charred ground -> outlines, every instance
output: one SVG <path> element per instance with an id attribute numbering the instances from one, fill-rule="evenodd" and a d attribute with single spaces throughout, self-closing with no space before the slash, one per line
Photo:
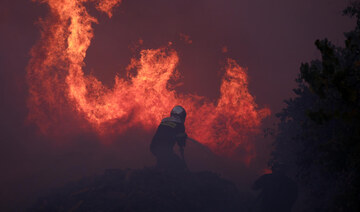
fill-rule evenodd
<path id="1" fill-rule="evenodd" d="M 143 169 L 111 169 L 107 170 L 101 175 L 85 178 L 76 182 L 70 183 L 63 187 L 55 190 L 47 196 L 40 199 L 29 211 L 134 211 L 132 212 L 141 211 L 246 211 L 247 205 L 235 185 L 231 182 L 222 178 L 216 173 L 206 171 L 202 172 L 168 172 L 153 168 L 145 168 Z"/>

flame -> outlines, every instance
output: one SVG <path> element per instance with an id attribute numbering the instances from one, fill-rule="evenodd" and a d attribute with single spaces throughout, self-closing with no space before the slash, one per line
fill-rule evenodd
<path id="1" fill-rule="evenodd" d="M 127 71 L 135 69 L 137 74 L 124 79 L 116 76 L 114 88 L 108 88 L 92 75 L 85 75 L 83 70 L 86 53 L 94 34 L 92 24 L 97 23 L 97 19 L 89 15 L 83 3 L 94 2 L 97 9 L 111 17 L 113 8 L 121 3 L 121 0 L 40 0 L 49 5 L 50 11 L 48 17 L 39 21 L 42 27 L 40 41 L 31 49 L 31 58 L 28 68 L 29 97 L 28 101 L 29 119 L 37 124 L 42 133 L 48 133 L 53 126 L 61 126 L 63 117 L 72 115 L 74 111 L 77 117 L 84 120 L 99 134 L 104 134 L 115 131 L 121 133 L 132 127 L 140 126 L 147 130 L 153 129 L 158 125 L 162 118 L 166 117 L 173 106 L 179 104 L 184 106 L 188 113 L 186 124 L 188 134 L 210 148 L 215 152 L 221 154 L 229 154 L 239 147 L 245 150 L 247 154 L 244 160 L 247 164 L 255 156 L 254 147 L 249 140 L 250 135 L 258 133 L 262 119 L 270 114 L 269 108 L 258 109 L 253 97 L 248 90 L 248 82 L 246 70 L 242 68 L 233 59 L 228 59 L 220 90 L 220 97 L 217 102 L 212 102 L 204 97 L 190 94 L 186 95 L 178 93 L 169 87 L 169 80 L 179 75 L 176 69 L 179 59 L 176 51 L 168 47 L 142 50 L 138 59 L 132 59 Z"/>
<path id="2" fill-rule="evenodd" d="M 262 170 L 261 174 L 263 175 L 268 174 L 272 174 L 272 170 L 270 168 L 266 168 Z"/>

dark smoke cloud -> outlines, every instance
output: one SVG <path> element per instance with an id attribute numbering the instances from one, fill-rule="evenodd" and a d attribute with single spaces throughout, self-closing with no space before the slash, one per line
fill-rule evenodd
<path id="1" fill-rule="evenodd" d="M 338 44 L 342 41 L 342 33 L 351 27 L 352 21 L 341 16 L 341 11 L 346 5 L 346 1 L 334 0 L 298 0 L 294 1 L 280 0 L 271 1 L 261 0 L 248 0 L 244 1 L 230 0 L 219 1 L 209 0 L 172 0 L 124 0 L 123 4 L 116 9 L 112 19 L 108 19 L 105 15 L 92 10 L 92 14 L 99 18 L 99 25 L 95 25 L 95 37 L 88 51 L 86 72 L 91 72 L 106 84 L 112 87 L 114 76 L 117 72 L 123 77 L 131 56 L 136 56 L 140 48 L 157 48 L 172 42 L 172 46 L 179 52 L 180 58 L 179 70 L 183 76 L 183 85 L 177 88 L 178 92 L 195 93 L 214 99 L 218 97 L 222 65 L 227 57 L 235 58 L 242 66 L 247 67 L 250 80 L 250 90 L 260 106 L 267 105 L 274 113 L 282 108 L 282 100 L 289 97 L 301 62 L 309 60 L 319 56 L 313 44 L 315 39 L 326 37 Z M 144 132 L 134 129 L 119 137 L 115 143 L 110 145 L 101 145 L 96 135 L 89 133 L 78 135 L 65 135 L 60 138 L 49 138 L 39 135 L 35 126 L 26 122 L 27 109 L 26 105 L 27 91 L 25 73 L 31 47 L 39 38 L 39 32 L 36 21 L 47 13 L 47 7 L 27 0 L 0 0 L 0 113 L 1 117 L 0 146 L 0 210 L 14 210 L 23 208 L 48 189 L 78 178 L 100 172 L 107 168 L 143 167 L 153 165 L 154 159 L 146 149 L 153 132 Z M 244 187 L 256 177 L 266 162 L 270 148 L 269 141 L 258 137 L 258 159 L 249 167 L 233 161 L 202 153 L 194 146 L 190 146 L 188 152 L 189 166 L 197 170 L 210 168 L 220 170 Z M 183 39 L 185 35 L 190 37 L 191 43 Z M 267 126 L 275 119 L 269 119 Z M 227 51 L 222 51 L 226 45 Z"/>

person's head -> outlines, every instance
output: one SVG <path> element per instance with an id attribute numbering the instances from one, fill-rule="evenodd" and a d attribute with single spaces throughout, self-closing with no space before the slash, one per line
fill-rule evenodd
<path id="1" fill-rule="evenodd" d="M 186 115 L 186 111 L 185 110 L 182 106 L 178 105 L 174 107 L 171 111 L 170 116 L 173 117 L 178 118 L 183 122 L 185 122 Z"/>

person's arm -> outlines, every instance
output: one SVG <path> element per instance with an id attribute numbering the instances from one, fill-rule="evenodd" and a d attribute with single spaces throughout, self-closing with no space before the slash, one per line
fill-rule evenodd
<path id="1" fill-rule="evenodd" d="M 175 136 L 176 138 L 177 143 L 179 147 L 180 153 L 183 160 L 184 158 L 184 148 L 186 144 L 187 136 L 188 135 L 184 132 L 180 133 L 179 133 Z"/>
<path id="2" fill-rule="evenodd" d="M 176 135 L 176 140 L 180 148 L 181 147 L 185 147 L 187 138 L 187 134 L 184 132 L 180 133 Z"/>

